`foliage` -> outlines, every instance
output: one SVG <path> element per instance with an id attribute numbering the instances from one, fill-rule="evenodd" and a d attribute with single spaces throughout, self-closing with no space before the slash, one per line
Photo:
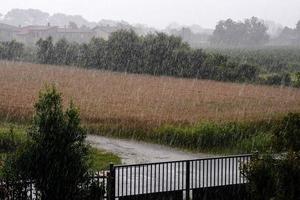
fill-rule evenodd
<path id="1" fill-rule="evenodd" d="M 21 60 L 21 59 L 24 54 L 24 45 L 21 43 L 14 40 L 7 42 L 0 42 L 0 59 L 9 60 Z"/>
<path id="2" fill-rule="evenodd" d="M 254 17 L 250 18 L 252 19 L 247 19 L 243 22 L 236 22 L 231 19 L 228 19 L 224 21 L 221 21 L 217 24 L 212 36 L 211 41 L 215 44 L 220 45 L 243 46 L 250 46 L 261 45 L 267 42 L 269 38 L 267 34 L 267 28 L 258 18 Z"/>
<path id="3" fill-rule="evenodd" d="M 127 138 L 151 142 L 175 147 L 203 152 L 208 152 L 225 154 L 230 153 L 249 153 L 256 151 L 267 152 L 272 146 L 272 138 L 273 136 L 270 131 L 276 121 L 269 122 L 265 121 L 259 122 L 239 122 L 234 123 L 230 122 L 224 123 L 204 122 L 194 125 L 162 125 L 156 128 L 147 128 L 144 126 L 132 128 L 120 125 L 118 126 L 114 125 L 90 126 L 89 130 L 91 134 L 99 134 L 108 136 L 112 136 L 120 138 Z"/>
<path id="4" fill-rule="evenodd" d="M 17 150 L 17 148 L 21 146 L 26 140 L 26 135 L 23 133 L 17 132 L 12 125 L 8 128 L 0 128 L 0 153 L 4 153 L 13 152 Z"/>
<path id="5" fill-rule="evenodd" d="M 300 182 L 300 132 L 300 113 L 290 113 L 282 119 L 273 129 L 274 138 L 273 142 L 276 149 L 281 154 L 274 155 L 274 151 L 264 156 L 257 155 L 244 169 L 244 172 L 249 181 L 249 190 L 252 195 L 253 199 L 262 200 L 260 199 L 289 200 L 295 200 L 299 198 L 300 194 L 300 190 L 299 186 Z"/>
<path id="6" fill-rule="evenodd" d="M 294 86 L 296 87 L 300 87 L 300 72 L 296 72 L 298 73 L 295 73 L 295 77 Z"/>
<path id="7" fill-rule="evenodd" d="M 250 183 L 249 188 L 249 192 L 250 192 L 253 199 L 260 200 L 269 200 L 274 196 L 274 192 L 276 188 L 275 183 L 275 179 L 274 168 L 274 160 L 273 158 L 269 156 L 265 156 L 264 158 L 258 158 L 258 156 L 252 158 L 252 160 L 249 165 L 244 166 L 244 167 L 243 171 Z"/>
<path id="8" fill-rule="evenodd" d="M 268 75 L 260 79 L 260 81 L 262 84 L 273 85 L 281 85 L 290 86 L 292 81 L 290 75 L 291 74 L 285 73 L 281 74 L 274 74 Z"/>
<path id="9" fill-rule="evenodd" d="M 65 39 L 61 39 L 55 42 L 51 38 L 41 39 L 36 43 L 36 48 L 32 49 L 28 48 L 16 52 L 12 59 L 22 60 L 46 64 L 69 65 L 91 68 L 133 73 L 143 73 L 155 75 L 164 75 L 181 77 L 207 79 L 236 82 L 254 82 L 262 84 L 275 84 L 293 85 L 297 86 L 297 79 L 292 83 L 291 74 L 300 70 L 300 64 L 299 49 L 294 47 L 254 47 L 245 49 L 238 47 L 231 47 L 212 49 L 193 49 L 186 43 L 182 42 L 181 38 L 173 36 L 169 36 L 163 33 L 149 34 L 145 36 L 139 36 L 133 31 L 120 30 L 112 33 L 110 37 L 106 40 L 99 38 L 93 38 L 87 43 L 82 43 L 70 42 Z M 0 44 L 0 52 L 5 55 L 2 59 L 6 59 L 6 54 L 9 50 Z M 252 19 L 245 22 L 249 27 L 252 22 L 258 26 L 261 22 Z M 266 75 L 264 79 L 259 78 L 259 75 Z M 256 40 L 254 36 L 249 37 L 252 40 Z"/>
<path id="10" fill-rule="evenodd" d="M 143 37 L 137 35 L 132 31 L 123 30 L 112 33 L 107 41 L 98 38 L 94 38 L 88 43 L 79 44 L 67 42 L 65 39 L 60 40 L 53 45 L 52 38 L 42 39 L 37 42 L 38 50 L 37 54 L 38 62 L 45 64 L 74 65 L 90 68 L 104 69 L 115 71 L 135 73 L 143 73 L 155 75 L 165 75 L 181 77 L 209 79 L 225 81 L 236 81 L 251 82 L 256 80 L 258 73 L 257 68 L 248 64 L 240 64 L 232 61 L 228 63 L 228 57 L 216 53 L 212 54 L 208 54 L 201 50 L 192 49 L 178 37 L 173 36 L 169 36 L 163 33 L 150 34 Z"/>
<path id="11" fill-rule="evenodd" d="M 55 56 L 55 51 L 53 46 L 52 37 L 48 37 L 48 38 L 44 40 L 42 39 L 38 40 L 36 44 L 37 48 L 37 58 L 39 63 L 46 64 L 51 64 L 55 63 L 55 59 L 54 54 Z"/>
<path id="12" fill-rule="evenodd" d="M 85 136 L 85 132 L 80 126 L 80 121 L 77 110 L 71 102 L 70 107 L 64 112 L 62 108 L 62 101 L 61 96 L 53 86 L 40 93 L 39 100 L 35 106 L 36 112 L 32 126 L 29 133 L 30 141 L 8 160 L 4 169 L 5 174 L 9 180 L 29 179 L 34 180 L 38 189 L 41 193 L 43 199 L 74 199 L 79 196 L 82 192 L 79 185 L 87 181 L 89 165 L 88 158 L 88 147 L 84 142 Z"/>
<path id="13" fill-rule="evenodd" d="M 245 175 L 249 181 L 249 191 L 252 197 L 251 199 L 258 200 L 295 200 L 299 198 L 300 192 L 299 186 L 300 182 L 300 157 L 299 153 L 293 152 L 289 152 L 288 154 L 278 158 L 272 157 L 271 155 L 259 156 L 254 157 L 250 163 L 251 164 L 246 165 L 243 170 Z"/>
<path id="14" fill-rule="evenodd" d="M 288 151 L 286 150 L 292 151 L 296 151 L 294 152 L 300 151 L 300 113 L 289 113 L 288 115 L 283 118 L 283 119 L 278 125 L 274 131 L 274 135 L 275 135 L 274 141 L 275 145 L 279 151 Z"/>

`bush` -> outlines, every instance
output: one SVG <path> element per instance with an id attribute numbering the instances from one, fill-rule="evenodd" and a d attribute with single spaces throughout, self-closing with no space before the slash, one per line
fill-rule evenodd
<path id="1" fill-rule="evenodd" d="M 283 119 L 274 130 L 274 146 L 278 148 L 276 149 L 279 151 L 288 151 L 286 150 L 295 151 L 300 151 L 300 113 L 289 113 L 288 115 L 283 118 Z"/>
<path id="2" fill-rule="evenodd" d="M 80 185 L 87 183 L 88 179 L 88 173 L 89 167 L 88 154 L 89 148 L 84 142 L 86 135 L 85 131 L 80 125 L 80 121 L 77 108 L 71 103 L 68 109 L 64 112 L 62 106 L 62 101 L 61 96 L 53 86 L 40 93 L 38 102 L 35 104 L 36 113 L 34 117 L 33 124 L 29 132 L 30 140 L 12 156 L 5 162 L 4 173 L 7 179 L 11 181 L 28 180 L 33 180 L 41 194 L 43 200 L 63 200 L 81 198 L 83 191 Z"/>
<path id="3" fill-rule="evenodd" d="M 300 117 L 300 113 L 290 113 L 282 119 L 274 129 L 273 133 L 274 135 L 273 143 L 277 151 L 282 153 L 276 155 L 272 154 L 269 154 L 265 156 L 259 156 L 252 160 L 249 165 L 245 167 L 244 172 L 249 181 L 249 190 L 252 195 L 253 199 L 261 200 L 263 199 L 270 200 L 268 199 L 283 200 L 294 200 L 299 199 L 300 193 Z"/>
<path id="4" fill-rule="evenodd" d="M 296 72 L 295 74 L 295 78 L 294 85 L 296 87 L 300 87 L 300 72 Z"/>
<path id="5" fill-rule="evenodd" d="M 8 130 L 0 130 L 0 153 L 5 153 L 17 151 L 15 150 L 20 146 L 21 146 L 25 139 L 20 135 L 16 133 L 13 127 L 14 126 L 10 126 Z"/>
<path id="6" fill-rule="evenodd" d="M 245 166 L 244 171 L 244 173 L 248 180 L 250 184 L 248 186 L 248 190 L 250 193 L 252 197 L 252 199 L 259 200 L 270 200 L 273 196 L 274 198 L 274 192 L 276 188 L 275 181 L 276 183 L 275 177 L 277 176 L 273 173 L 275 173 L 274 168 L 275 167 L 273 158 L 270 156 L 266 156 L 262 158 L 257 157 L 259 156 L 252 158 L 252 159 L 249 165 Z"/>
<path id="7" fill-rule="evenodd" d="M 284 156 L 279 158 L 275 158 L 269 155 L 264 156 L 260 157 L 258 156 L 251 161 L 249 165 L 244 168 L 244 172 L 249 182 L 248 188 L 253 200 L 268 200 L 272 199 L 277 200 L 297 200 L 300 195 L 300 190 L 299 186 L 300 182 L 300 158 L 299 153 L 290 152 Z"/>

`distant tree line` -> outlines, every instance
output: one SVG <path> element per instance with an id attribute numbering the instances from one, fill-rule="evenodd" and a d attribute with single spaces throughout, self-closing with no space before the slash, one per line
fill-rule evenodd
<path id="1" fill-rule="evenodd" d="M 215 28 L 215 29 L 211 38 L 211 42 L 216 45 L 221 46 L 219 45 L 230 46 L 256 46 L 265 44 L 269 40 L 269 36 L 267 33 L 267 28 L 265 24 L 256 17 L 252 17 L 252 18 L 244 20 L 243 22 L 230 19 L 219 21 Z"/>
<path id="2" fill-rule="evenodd" d="M 300 55 L 298 49 L 290 50 L 281 49 L 273 50 L 264 49 L 258 50 L 224 49 L 193 49 L 179 37 L 169 36 L 163 33 L 150 34 L 145 36 L 139 36 L 133 31 L 122 30 L 112 33 L 108 40 L 98 38 L 94 38 L 87 43 L 68 42 L 65 38 L 54 43 L 51 37 L 39 40 L 34 48 L 24 48 L 24 44 L 14 41 L 0 43 L 0 53 L 1 59 L 12 60 L 22 60 L 44 64 L 67 65 L 123 72 L 157 75 L 216 80 L 220 81 L 243 82 L 253 82 L 261 84 L 278 85 L 295 85 L 299 86 L 300 78 L 296 74 L 300 68 Z"/>
<path id="3" fill-rule="evenodd" d="M 154 75 L 164 75 L 180 77 L 208 79 L 224 81 L 243 81 L 252 82 L 258 77 L 258 71 L 255 66 L 229 61 L 229 57 L 216 53 L 207 53 L 200 49 L 193 49 L 187 44 L 182 42 L 181 38 L 173 36 L 169 36 L 163 33 L 152 34 L 145 36 L 138 36 L 135 32 L 131 31 L 122 30 L 112 33 L 108 40 L 98 38 L 94 38 L 88 43 L 81 44 L 71 43 L 64 39 L 60 40 L 54 44 L 50 36 L 48 39 L 40 39 L 37 43 L 37 61 L 44 64 L 73 65 L 88 68 L 93 68 L 116 71 L 134 73 L 142 73 Z"/>
<path id="4" fill-rule="evenodd" d="M 19 60 L 23 58 L 24 52 L 24 45 L 21 43 L 17 42 L 14 40 L 10 41 L 4 42 L 0 42 L 0 59 L 7 60 Z"/>

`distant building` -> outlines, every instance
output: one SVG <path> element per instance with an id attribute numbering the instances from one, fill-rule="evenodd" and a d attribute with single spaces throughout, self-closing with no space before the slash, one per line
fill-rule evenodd
<path id="1" fill-rule="evenodd" d="M 58 28 L 56 33 L 53 36 L 54 39 L 57 40 L 62 38 L 66 38 L 68 41 L 81 43 L 83 42 L 87 42 L 93 38 L 94 37 L 96 37 L 96 32 L 92 30 L 80 29 L 61 28 Z"/>
<path id="2" fill-rule="evenodd" d="M 14 26 L 9 25 L 1 23 L 0 24 L 0 41 L 10 41 L 16 38 L 16 34 L 19 30 L 19 28 Z"/>
<path id="3" fill-rule="evenodd" d="M 93 30 L 86 28 L 82 28 L 74 29 L 68 27 L 62 28 L 55 26 L 50 26 L 50 23 L 46 26 L 41 26 L 33 25 L 21 27 L 17 27 L 1 23 L 0 24 L 0 41 L 10 41 L 14 39 L 20 42 L 31 45 L 36 43 L 40 38 L 45 39 L 50 36 L 56 41 L 63 38 L 67 39 L 68 41 L 81 43 L 83 42 L 87 42 L 92 38 L 97 36 L 97 33 Z"/>
<path id="4" fill-rule="evenodd" d="M 40 38 L 44 39 L 50 36 L 54 36 L 57 32 L 58 31 L 58 27 L 57 26 L 53 26 L 47 25 L 49 26 L 27 26 L 20 28 L 18 33 L 16 35 L 16 39 L 21 42 L 28 44 L 33 44 L 39 40 Z"/>
<path id="5" fill-rule="evenodd" d="M 105 25 L 99 25 L 92 29 L 85 27 L 78 28 L 66 27 L 51 26 L 49 22 L 46 26 L 36 25 L 32 25 L 21 27 L 17 27 L 1 23 L 0 24 L 0 41 L 9 41 L 14 39 L 18 41 L 26 44 L 33 45 L 40 39 L 45 39 L 50 36 L 56 41 L 63 38 L 71 42 L 76 42 L 81 43 L 90 41 L 94 37 L 102 38 L 107 40 L 112 33 L 121 30 L 129 30 L 133 28 L 129 25 L 119 24 L 115 26 Z"/>

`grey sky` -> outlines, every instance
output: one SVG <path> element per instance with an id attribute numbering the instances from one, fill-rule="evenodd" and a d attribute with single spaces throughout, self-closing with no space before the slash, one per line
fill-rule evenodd
<path id="1" fill-rule="evenodd" d="M 287 26 L 294 27 L 296 23 L 300 18 L 300 0 L 1 0 L 0 13 L 4 14 L 12 8 L 31 8 L 43 10 L 51 14 L 59 12 L 67 14 L 78 14 L 91 21 L 98 21 L 102 19 L 123 20 L 133 23 L 141 23 L 160 28 L 162 28 L 172 22 L 176 22 L 187 25 L 198 24 L 204 27 L 213 28 L 217 22 L 221 19 L 231 18 L 237 20 L 241 20 L 252 16 L 275 21 Z"/>

